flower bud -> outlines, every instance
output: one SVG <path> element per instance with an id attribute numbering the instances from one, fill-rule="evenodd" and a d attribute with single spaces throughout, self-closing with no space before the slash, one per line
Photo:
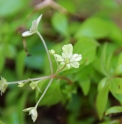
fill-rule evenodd
<path id="1" fill-rule="evenodd" d="M 49 49 L 49 53 L 53 55 L 55 54 L 55 52 L 52 48 L 50 51 Z"/>
<path id="2" fill-rule="evenodd" d="M 23 110 L 25 112 L 29 112 L 29 116 L 30 114 L 34 123 L 35 122 L 37 118 L 38 114 L 36 108 L 35 107 L 31 107 Z"/>
<path id="3" fill-rule="evenodd" d="M 3 92 L 4 93 L 8 85 L 6 80 L 5 79 L 1 77 L 0 84 L 0 88 L 1 94 L 1 96 Z"/>

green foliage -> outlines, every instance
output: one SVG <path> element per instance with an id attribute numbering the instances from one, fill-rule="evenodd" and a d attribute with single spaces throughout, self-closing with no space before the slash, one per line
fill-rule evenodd
<path id="1" fill-rule="evenodd" d="M 0 50 L 0 71 L 1 73 L 4 67 L 5 59 L 3 55 L 3 49 L 1 45 Z"/>
<path id="2" fill-rule="evenodd" d="M 21 10 L 25 5 L 24 2 L 28 3 L 26 1 L 22 0 L 13 0 L 9 1 L 5 0 L 4 1 L 0 1 L 0 16 L 6 16 L 6 17 L 10 15 L 15 14 Z"/>
<path id="3" fill-rule="evenodd" d="M 94 38 L 84 37 L 80 37 L 82 38 L 79 38 L 74 47 L 74 52 L 78 53 L 82 53 L 82 54 L 83 60 L 82 58 L 81 64 L 87 65 L 94 61 L 96 53 L 97 44 L 96 40 L 92 39 Z"/>
<path id="4" fill-rule="evenodd" d="M 60 82 L 58 81 L 53 81 L 53 82 L 46 93 L 45 96 L 41 101 L 39 105 L 41 106 L 44 105 L 50 106 L 55 104 L 61 101 L 62 97 L 61 91 L 60 88 Z M 46 87 L 49 82 L 49 81 L 44 82 L 46 81 L 42 82 L 40 82 L 39 87 L 41 91 L 41 93 L 40 93 L 37 91 L 38 92 L 37 95 L 38 93 L 37 98 L 39 98 L 41 94 L 42 94 Z"/>
<path id="5" fill-rule="evenodd" d="M 81 25 L 77 31 L 75 37 L 77 38 L 83 36 L 87 36 L 97 38 L 101 38 L 105 37 L 109 34 L 110 28 L 109 27 L 109 23 L 107 21 L 97 18 L 91 18 L 87 20 L 83 23 Z"/>
<path id="6" fill-rule="evenodd" d="M 67 114 L 63 118 L 63 114 L 59 112 L 55 117 L 56 120 L 60 114 L 62 121 L 65 120 L 67 124 L 84 124 L 99 123 L 104 124 L 119 123 L 119 119 L 115 120 L 111 119 L 108 115 L 116 114 L 122 112 L 122 90 L 122 41 L 121 20 L 118 16 L 122 10 L 121 8 L 122 4 L 118 4 L 117 1 L 111 0 L 88 1 L 84 0 L 83 1 L 77 0 L 57 0 L 56 2 L 67 10 L 65 14 L 59 6 L 57 10 L 56 7 L 38 10 L 32 12 L 35 7 L 35 2 L 33 3 L 27 0 L 0 0 L 0 25 L 1 29 L 0 34 L 0 76 L 4 77 L 8 82 L 11 81 L 40 77 L 41 76 L 50 74 L 49 64 L 45 50 L 37 35 L 34 35 L 29 38 L 25 39 L 27 44 L 27 50 L 33 55 L 28 57 L 23 49 L 21 33 L 25 30 L 29 30 L 31 24 L 34 19 L 36 19 L 37 15 L 43 14 L 42 20 L 39 29 L 46 42 L 49 49 L 54 49 L 56 53 L 61 54 L 61 49 L 63 45 L 71 43 L 74 47 L 73 53 L 82 54 L 82 59 L 80 62 L 80 68 L 76 69 L 72 68 L 69 70 L 63 70 L 58 76 L 62 78 L 55 78 L 52 82 L 44 97 L 39 104 L 40 108 L 37 110 L 39 114 L 38 123 L 49 120 L 50 116 L 46 118 L 45 110 L 43 110 L 43 106 L 48 106 L 48 110 L 52 118 L 53 114 L 50 108 L 56 106 L 60 109 L 60 103 L 63 107 L 62 111 L 65 110 Z M 40 97 L 44 91 L 49 82 L 47 79 L 38 83 L 38 88 L 32 91 L 30 87 L 25 86 L 20 89 L 15 85 L 10 85 L 5 95 L 0 98 L 0 123 L 11 124 L 31 124 L 32 122 L 25 115 L 22 111 L 26 107 L 32 107 Z M 50 56 L 53 64 L 54 70 L 56 72 L 57 67 L 54 56 Z M 57 110 L 52 110 L 56 113 Z M 53 121 L 48 122 L 53 124 Z"/>
<path id="7" fill-rule="evenodd" d="M 109 85 L 108 78 L 105 78 L 101 80 L 99 84 L 97 97 L 96 104 L 97 109 L 98 113 L 100 119 L 102 119 L 103 115 L 104 112 L 107 104 L 108 98 L 109 89 Z"/>
<path id="8" fill-rule="evenodd" d="M 64 35 L 65 36 L 69 35 L 68 34 L 68 21 L 65 15 L 64 15 L 60 13 L 55 13 L 52 18 L 52 24 L 53 26 L 59 33 Z"/>
<path id="9" fill-rule="evenodd" d="M 91 74 L 88 73 L 91 72 L 92 74 L 92 68 L 90 66 L 86 66 L 83 70 L 82 68 L 82 72 L 81 74 L 79 70 L 79 72 L 75 77 L 75 81 L 78 81 L 79 86 L 80 86 L 85 96 L 86 95 L 89 93 L 89 92 L 91 84 L 91 79 L 90 81 Z M 88 77 L 89 77 L 89 78 L 88 79 Z"/>
<path id="10" fill-rule="evenodd" d="M 74 13 L 76 11 L 76 7 L 75 6 L 74 1 L 66 0 L 68 1 L 59 1 L 59 4 L 66 8 L 69 12 Z"/>
<path id="11" fill-rule="evenodd" d="M 122 53 L 120 53 L 120 56 L 119 54 L 117 65 L 116 70 L 116 74 L 122 74 Z"/>
<path id="12" fill-rule="evenodd" d="M 16 72 L 19 78 L 21 78 L 23 74 L 24 70 L 24 64 L 25 56 L 25 52 L 24 51 L 20 51 L 22 52 L 18 53 L 18 55 L 16 59 Z"/>
<path id="13" fill-rule="evenodd" d="M 114 78 L 110 80 L 111 85 L 110 89 L 111 91 L 112 92 L 116 94 L 122 94 L 122 82 L 121 84 L 122 80 L 121 78 Z"/>
<path id="14" fill-rule="evenodd" d="M 106 113 L 106 115 L 119 113 L 122 112 L 122 107 L 120 106 L 116 106 L 112 107 L 106 111 L 105 115 Z"/>
<path id="15" fill-rule="evenodd" d="M 0 123 L 1 124 L 6 124 L 1 121 L 0 122 Z"/>

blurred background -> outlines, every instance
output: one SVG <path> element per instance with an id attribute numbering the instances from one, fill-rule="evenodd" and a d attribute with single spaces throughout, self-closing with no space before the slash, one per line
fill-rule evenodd
<path id="1" fill-rule="evenodd" d="M 21 35 L 25 30 L 29 30 L 31 26 L 33 20 L 37 18 L 40 14 L 44 14 L 43 15 L 38 28 L 46 42 L 49 50 L 53 48 L 59 52 L 63 44 L 71 42 L 69 43 L 75 44 L 76 40 L 79 35 L 91 36 L 100 43 L 109 42 L 113 42 L 119 46 L 122 46 L 122 35 L 121 31 L 122 27 L 122 0 L 57 0 L 53 1 L 45 0 L 0 0 L 0 76 L 4 77 L 8 81 L 14 81 L 37 77 L 50 74 L 46 53 L 42 43 L 39 38 L 36 34 L 29 37 L 23 39 Z M 73 87 L 67 85 L 64 90 L 60 85 L 61 91 L 57 91 L 57 88 L 52 86 L 52 91 L 48 92 L 47 100 L 43 101 L 38 108 L 38 116 L 37 120 L 34 124 L 96 124 L 104 122 L 107 124 L 111 124 L 111 122 L 105 122 L 111 120 L 111 118 L 105 117 L 101 120 L 99 120 L 95 105 L 97 90 L 97 83 L 99 77 L 101 78 L 101 74 L 97 77 L 92 78 L 84 72 L 91 81 L 91 84 L 88 83 L 88 86 L 80 85 L 77 82 Z M 37 96 L 37 92 L 33 91 L 27 86 L 20 88 L 16 85 L 10 85 L 7 90 L 0 98 L 0 120 L 7 124 L 32 124 L 31 116 L 28 116 L 28 114 L 21 111 L 28 107 L 34 106 L 38 98 Z M 110 26 L 110 29 L 113 26 L 113 33 L 111 33 L 105 25 L 98 20 L 103 20 L 106 22 L 111 22 L 113 25 Z M 118 105 L 119 103 L 111 94 L 110 96 L 109 105 Z M 23 46 L 23 40 L 26 40 L 28 51 L 32 56 L 27 56 Z M 59 97 L 62 94 L 66 95 L 65 100 Z M 72 79 L 74 75 L 68 73 L 68 77 Z M 79 28 L 81 24 L 84 24 L 81 31 Z M 59 98 L 58 100 L 55 95 L 53 95 L 57 93 Z M 89 71 L 89 67 L 86 67 L 86 71 Z M 87 89 L 82 88 L 87 86 Z M 61 82 L 59 80 L 54 82 Z M 91 69 L 89 73 L 92 73 Z"/>

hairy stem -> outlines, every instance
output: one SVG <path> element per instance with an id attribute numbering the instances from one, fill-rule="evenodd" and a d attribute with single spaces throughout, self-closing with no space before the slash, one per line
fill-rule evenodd
<path id="1" fill-rule="evenodd" d="M 48 49 L 44 40 L 40 33 L 38 31 L 36 32 L 42 41 L 46 51 L 48 58 L 50 66 L 51 74 L 53 74 L 53 70 L 52 63 Z"/>

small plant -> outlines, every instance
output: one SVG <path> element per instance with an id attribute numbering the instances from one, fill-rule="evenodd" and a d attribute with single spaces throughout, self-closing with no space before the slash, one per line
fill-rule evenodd
<path id="1" fill-rule="evenodd" d="M 32 22 L 32 26 L 31 26 L 30 30 L 23 33 L 22 34 L 23 37 L 26 37 L 35 34 L 37 34 L 40 38 L 43 44 L 47 54 L 50 67 L 51 74 L 50 75 L 37 78 L 30 78 L 26 80 L 17 81 L 13 82 L 7 82 L 7 80 L 1 77 L 0 84 L 0 88 L 1 94 L 4 93 L 8 85 L 17 84 L 18 84 L 18 87 L 23 87 L 26 83 L 30 83 L 32 90 L 37 88 L 41 93 L 40 87 L 39 89 L 38 84 L 39 83 L 41 83 L 41 81 L 46 79 L 50 79 L 50 80 L 43 93 L 42 94 L 34 107 L 27 108 L 22 111 L 27 112 L 29 112 L 29 116 L 30 114 L 34 123 L 35 122 L 37 118 L 38 114 L 37 112 L 37 108 L 40 102 L 44 96 L 46 92 L 50 86 L 54 78 L 60 78 L 60 76 L 57 76 L 58 74 L 59 73 L 65 69 L 75 68 L 79 68 L 79 62 L 82 58 L 82 55 L 80 54 L 73 54 L 73 48 L 72 44 L 68 44 L 63 46 L 62 49 L 62 56 L 54 53 L 56 52 L 52 49 L 53 50 L 48 50 L 48 49 L 44 40 L 40 33 L 39 34 L 38 27 L 39 23 L 42 17 L 42 13 L 37 19 Z M 53 55 L 57 64 L 57 69 L 55 73 L 53 70 L 53 68 L 51 59 L 50 54 Z"/>
<path id="2" fill-rule="evenodd" d="M 6 124 L 29 124 L 36 121 L 42 123 L 46 120 L 53 124 L 55 122 L 63 124 L 95 124 L 97 123 L 102 124 L 107 123 L 114 124 L 118 124 L 122 122 L 121 114 L 122 112 L 122 35 L 120 13 L 121 2 L 110 0 L 98 1 L 94 0 L 90 1 L 82 0 L 56 0 L 58 1 L 50 0 L 44 0 L 39 2 L 24 0 L 14 0 L 8 1 L 4 0 L 3 2 L 0 2 L 0 15 L 1 17 L 0 22 L 1 26 L 0 37 L 0 89 L 1 96 L 4 92 L 6 94 L 0 98 L 1 102 L 0 107 L 0 124 L 3 122 Z M 40 22 L 42 18 L 42 14 L 35 19 L 41 10 L 46 14 L 45 15 L 44 21 Z M 33 122 L 31 119 L 25 118 L 25 111 L 31 115 Z M 31 28 L 27 31 L 24 30 L 31 24 Z M 30 50 L 28 53 L 27 44 Z M 45 106 L 45 109 L 41 108 L 41 106 Z M 34 54 L 30 56 L 29 52 Z M 28 15 L 25 19 L 22 18 Z M 32 23 L 31 20 L 35 20 Z M 7 94 L 5 92 L 7 88 Z"/>

